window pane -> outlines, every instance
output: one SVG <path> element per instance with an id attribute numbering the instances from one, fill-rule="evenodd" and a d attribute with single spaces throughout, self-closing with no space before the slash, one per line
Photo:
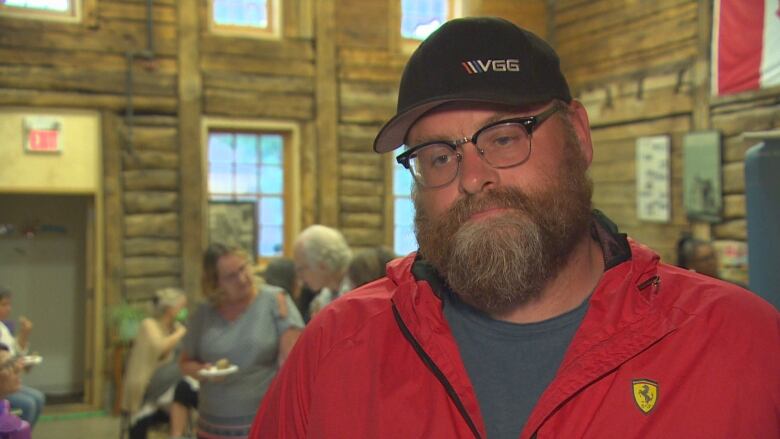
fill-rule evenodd
<path id="1" fill-rule="evenodd" d="M 42 10 L 66 12 L 70 10 L 70 0 L 5 0 L 4 2 L 0 1 L 7 6 L 10 6 Z"/>
<path id="2" fill-rule="evenodd" d="M 213 14 L 215 23 L 221 25 L 250 26 L 248 27 L 268 28 L 268 5 L 267 0 L 214 0 L 213 5 Z"/>
<path id="3" fill-rule="evenodd" d="M 209 193 L 229 193 L 233 192 L 232 179 L 232 166 L 223 164 L 211 164 L 209 167 L 209 185 L 208 189 Z"/>
<path id="4" fill-rule="evenodd" d="M 409 195 L 411 191 L 413 180 L 411 173 L 405 168 L 401 165 L 394 166 L 393 187 L 393 191 L 394 195 Z"/>
<path id="5" fill-rule="evenodd" d="M 236 134 L 236 162 L 242 164 L 254 164 L 258 162 L 257 151 L 257 142 L 258 136 L 253 134 Z"/>
<path id="6" fill-rule="evenodd" d="M 409 198 L 396 198 L 394 205 L 394 224 L 397 226 L 409 226 L 414 224 L 414 206 L 412 200 Z"/>
<path id="7" fill-rule="evenodd" d="M 283 227 L 270 226 L 268 227 L 261 227 L 259 235 L 258 250 L 260 256 L 268 257 L 269 256 L 278 256 L 282 254 L 283 250 Z"/>
<path id="8" fill-rule="evenodd" d="M 233 149 L 232 147 L 233 135 L 226 133 L 209 133 L 208 142 L 208 152 L 209 162 L 214 163 L 231 163 L 233 160 Z"/>
<path id="9" fill-rule="evenodd" d="M 264 226 L 280 226 L 284 225 L 284 208 L 283 199 L 280 197 L 263 197 L 260 202 L 260 223 Z"/>
<path id="10" fill-rule="evenodd" d="M 263 135 L 261 138 L 261 160 L 263 164 L 274 165 L 282 165 L 283 139 L 281 135 Z"/>
<path id="11" fill-rule="evenodd" d="M 449 0 L 402 0 L 402 16 L 401 31 L 402 37 L 412 39 L 423 40 L 431 33 L 447 20 L 449 12 L 448 7 Z"/>
<path id="12" fill-rule="evenodd" d="M 413 226 L 396 226 L 394 232 L 394 250 L 397 255 L 405 255 L 413 251 L 417 250 L 417 244 Z"/>
<path id="13" fill-rule="evenodd" d="M 235 192 L 241 194 L 252 194 L 257 192 L 257 167 L 250 165 L 236 165 L 235 171 L 236 175 L 236 185 Z"/>
<path id="14" fill-rule="evenodd" d="M 282 194 L 284 184 L 283 169 L 281 166 L 260 166 L 260 192 L 264 194 Z"/>

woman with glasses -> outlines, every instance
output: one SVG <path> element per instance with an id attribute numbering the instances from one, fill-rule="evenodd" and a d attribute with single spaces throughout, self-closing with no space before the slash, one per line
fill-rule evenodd
<path id="1" fill-rule="evenodd" d="M 180 366 L 184 373 L 200 380 L 197 431 L 199 438 L 217 439 L 246 437 L 257 409 L 272 379 L 294 344 L 303 326 L 303 321 L 289 296 L 280 288 L 264 285 L 258 287 L 255 283 L 249 257 L 240 249 L 220 244 L 211 244 L 204 255 L 202 287 L 207 302 L 200 305 L 189 321 L 188 332 L 184 340 Z"/>

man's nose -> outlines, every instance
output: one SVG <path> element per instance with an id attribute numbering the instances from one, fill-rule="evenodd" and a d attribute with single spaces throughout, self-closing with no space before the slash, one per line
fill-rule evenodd
<path id="1" fill-rule="evenodd" d="M 460 166 L 459 181 L 461 190 L 466 193 L 471 194 L 476 194 L 492 187 L 498 183 L 498 171 L 486 162 L 474 144 L 470 143 L 462 145 L 462 156 Z"/>

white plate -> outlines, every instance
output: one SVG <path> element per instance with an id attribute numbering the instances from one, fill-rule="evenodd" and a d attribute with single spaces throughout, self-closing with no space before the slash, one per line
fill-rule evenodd
<path id="1" fill-rule="evenodd" d="M 39 355 L 27 355 L 22 358 L 22 361 L 25 366 L 30 366 L 40 364 L 42 361 L 42 357 Z"/>
<path id="2" fill-rule="evenodd" d="M 208 369 L 203 369 L 199 371 L 199 374 L 204 377 L 219 377 L 229 375 L 234 373 L 238 371 L 238 366 L 234 364 L 222 369 L 218 369 L 215 365 Z"/>

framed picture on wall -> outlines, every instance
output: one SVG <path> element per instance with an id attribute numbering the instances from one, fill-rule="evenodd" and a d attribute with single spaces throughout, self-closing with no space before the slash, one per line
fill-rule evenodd
<path id="1" fill-rule="evenodd" d="M 230 246 L 237 246 L 245 250 L 254 262 L 257 252 L 257 223 L 256 219 L 257 203 L 253 202 L 215 201 L 208 201 L 208 226 L 210 243 L 218 242 Z"/>
<path id="2" fill-rule="evenodd" d="M 683 138 L 683 203 L 687 216 L 691 219 L 709 222 L 719 222 L 721 218 L 721 213 L 723 201 L 722 194 L 721 167 L 721 137 L 719 132 L 715 131 L 689 132 Z"/>
<path id="3" fill-rule="evenodd" d="M 670 187 L 670 137 L 666 134 L 657 136 L 639 137 L 636 142 L 636 180 L 637 214 L 639 220 L 665 223 L 670 221 L 671 212 Z"/>

